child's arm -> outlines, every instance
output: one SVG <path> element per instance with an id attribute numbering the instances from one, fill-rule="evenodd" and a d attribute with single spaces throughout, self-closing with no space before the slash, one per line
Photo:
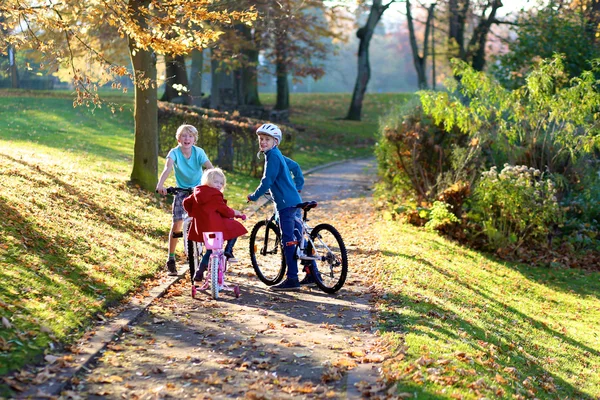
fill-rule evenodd
<path id="1" fill-rule="evenodd" d="M 169 157 L 167 157 L 166 161 L 165 166 L 156 187 L 156 191 L 163 195 L 167 194 L 166 190 L 164 187 L 164 183 L 168 177 L 171 171 L 173 170 L 174 160 Z"/>
<path id="2" fill-rule="evenodd" d="M 255 201 L 268 191 L 275 180 L 278 172 L 281 166 L 281 162 L 279 158 L 273 157 L 271 160 L 267 159 L 265 163 L 265 168 L 263 176 L 260 183 L 255 192 L 247 196 L 249 201 Z"/>
<path id="3" fill-rule="evenodd" d="M 192 216 L 193 212 L 193 207 L 195 200 L 194 201 L 194 196 L 189 196 L 185 198 L 184 197 L 182 204 L 183 207 L 188 214 L 188 215 Z"/>
<path id="4" fill-rule="evenodd" d="M 284 158 L 289 169 L 293 176 L 293 180 L 296 188 L 299 193 L 302 190 L 304 185 L 304 177 L 301 169 L 298 163 L 288 157 L 284 156 Z"/>
<path id="5" fill-rule="evenodd" d="M 216 210 L 219 214 L 225 218 L 233 218 L 239 214 L 239 212 L 229 207 L 223 202 L 223 203 L 218 206 Z"/>

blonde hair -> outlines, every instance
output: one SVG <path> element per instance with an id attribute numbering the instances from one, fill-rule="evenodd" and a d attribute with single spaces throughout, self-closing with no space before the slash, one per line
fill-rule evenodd
<path id="1" fill-rule="evenodd" d="M 181 135 L 184 133 L 186 133 L 190 134 L 194 136 L 196 143 L 198 140 L 198 132 L 196 128 L 192 125 L 184 124 L 178 127 L 176 134 L 176 139 L 179 140 Z"/>
<path id="2" fill-rule="evenodd" d="M 223 179 L 223 189 L 225 188 L 226 184 L 226 178 L 224 173 L 222 169 L 218 167 L 216 167 L 211 169 L 205 170 L 202 176 L 201 181 L 201 185 L 207 185 L 212 187 L 214 183 L 215 178 L 219 176 Z"/>

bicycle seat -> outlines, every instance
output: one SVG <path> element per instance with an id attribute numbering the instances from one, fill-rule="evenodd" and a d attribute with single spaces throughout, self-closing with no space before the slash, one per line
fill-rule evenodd
<path id="1" fill-rule="evenodd" d="M 300 208 L 305 211 L 308 211 L 316 207 L 317 207 L 318 203 L 315 201 L 309 201 L 311 202 L 306 202 L 300 203 L 296 205 L 296 208 Z"/>

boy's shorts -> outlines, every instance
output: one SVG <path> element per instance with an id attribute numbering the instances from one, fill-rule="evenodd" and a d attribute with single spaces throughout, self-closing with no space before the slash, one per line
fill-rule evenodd
<path id="1" fill-rule="evenodd" d="M 174 196 L 173 205 L 172 203 L 173 222 L 181 221 L 185 218 L 183 218 L 185 211 L 182 204 L 184 198 L 185 199 L 188 195 L 188 194 L 184 192 L 179 192 Z"/>

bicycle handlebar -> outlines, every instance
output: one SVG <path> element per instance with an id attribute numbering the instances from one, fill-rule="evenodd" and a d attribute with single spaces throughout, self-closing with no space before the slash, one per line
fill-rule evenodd
<path id="1" fill-rule="evenodd" d="M 167 187 L 166 190 L 168 194 L 172 194 L 172 195 L 183 192 L 185 193 L 192 194 L 193 192 L 193 188 L 187 188 L 171 187 Z"/>

